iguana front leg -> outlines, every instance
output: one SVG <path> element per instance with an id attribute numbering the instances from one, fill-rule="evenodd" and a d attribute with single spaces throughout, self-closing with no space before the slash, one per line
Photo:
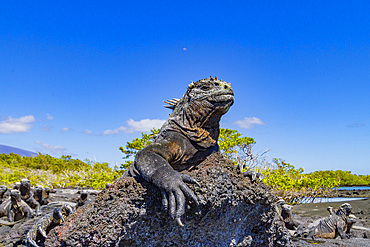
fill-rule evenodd
<path id="1" fill-rule="evenodd" d="M 348 236 L 344 233 L 343 228 L 342 226 L 338 225 L 337 226 L 337 230 L 339 234 L 339 235 L 341 238 L 342 239 L 348 239 Z"/>
<path id="2" fill-rule="evenodd" d="M 44 230 L 42 225 L 41 225 L 37 227 L 38 230 L 41 235 L 45 238 L 47 237 L 47 235 L 45 231 L 46 230 Z"/>
<path id="3" fill-rule="evenodd" d="M 198 206 L 198 201 L 196 196 L 194 193 L 185 183 L 199 184 L 196 180 L 189 176 L 181 173 L 173 169 L 167 160 L 158 153 L 150 149 L 152 148 L 145 148 L 136 155 L 134 164 L 136 169 L 139 171 L 141 176 L 147 181 L 152 183 L 160 189 L 162 196 L 162 204 L 164 209 L 169 211 L 171 218 L 176 220 L 180 226 L 184 226 L 181 222 L 181 217 L 185 212 L 186 197 L 193 200 Z"/>
<path id="4" fill-rule="evenodd" d="M 8 213 L 8 218 L 9 222 L 14 222 L 14 220 L 15 214 L 14 209 L 10 209 Z"/>

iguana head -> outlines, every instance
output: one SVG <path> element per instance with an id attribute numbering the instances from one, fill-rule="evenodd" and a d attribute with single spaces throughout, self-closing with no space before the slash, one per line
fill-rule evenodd
<path id="1" fill-rule="evenodd" d="M 63 223 L 64 222 L 64 218 L 62 212 L 60 208 L 54 208 L 53 213 L 53 222 L 56 223 L 61 223 L 59 222 Z"/>
<path id="2" fill-rule="evenodd" d="M 65 203 L 65 204 L 62 205 L 61 210 L 63 216 L 66 217 L 72 214 L 73 214 L 73 207 L 72 209 L 71 205 Z"/>
<path id="3" fill-rule="evenodd" d="M 210 77 L 210 78 L 197 81 L 190 84 L 185 94 L 180 100 L 174 99 L 166 102 L 173 111 L 169 118 L 163 126 L 162 129 L 178 131 L 185 135 L 192 141 L 201 147 L 207 148 L 214 145 L 217 141 L 219 134 L 219 123 L 221 116 L 227 112 L 234 102 L 234 94 L 230 84 L 218 79 Z"/>
<path id="4" fill-rule="evenodd" d="M 80 199 L 83 201 L 85 201 L 87 199 L 88 193 L 86 191 L 82 191 L 80 195 Z"/>
<path id="5" fill-rule="evenodd" d="M 209 79 L 203 79 L 189 85 L 188 90 L 185 95 L 184 98 L 190 99 L 189 104 L 193 103 L 198 105 L 199 103 L 204 107 L 215 110 L 219 111 L 219 114 L 225 114 L 229 109 L 234 102 L 234 94 L 230 84 L 218 79 L 210 77 Z"/>
<path id="6" fill-rule="evenodd" d="M 34 195 L 35 196 L 39 198 L 42 198 L 43 196 L 43 187 L 39 186 L 35 187 L 33 191 Z"/>
<path id="7" fill-rule="evenodd" d="M 225 114 L 234 102 L 234 95 L 230 83 L 227 83 L 222 80 L 218 80 L 217 77 L 213 78 L 211 77 L 207 79 L 203 79 L 196 82 L 192 82 L 189 86 L 187 91 L 182 99 L 173 99 L 164 102 L 169 105 L 164 107 L 179 111 L 177 110 L 184 108 L 184 104 L 193 104 L 197 105 L 201 104 L 209 108 L 217 109 L 221 111 L 221 113 Z"/>
<path id="8" fill-rule="evenodd" d="M 8 188 L 6 186 L 2 185 L 0 185 L 0 197 L 1 199 L 6 192 L 7 192 Z"/>
<path id="9" fill-rule="evenodd" d="M 10 197 L 13 205 L 15 205 L 20 206 L 21 200 L 22 202 L 21 196 L 18 190 L 11 190 Z"/>
<path id="10" fill-rule="evenodd" d="M 349 203 L 345 203 L 343 204 L 339 207 L 339 208 L 336 213 L 338 215 L 343 215 L 347 216 L 351 213 L 352 209 L 352 207 Z"/>
<path id="11" fill-rule="evenodd" d="M 31 185 L 30 180 L 26 179 L 22 179 L 21 182 L 19 189 L 22 196 L 28 195 L 29 194 L 31 189 Z"/>

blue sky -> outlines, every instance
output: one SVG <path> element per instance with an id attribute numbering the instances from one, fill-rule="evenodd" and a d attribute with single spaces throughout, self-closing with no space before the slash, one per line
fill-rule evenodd
<path id="1" fill-rule="evenodd" d="M 189 83 L 212 75 L 231 83 L 235 94 L 235 104 L 221 120 L 221 127 L 233 129 L 256 139 L 255 151 L 260 152 L 269 149 L 268 160 L 278 157 L 308 172 L 316 170 L 348 170 L 358 174 L 370 174 L 370 28 L 369 1 L 113 1 L 106 2 L 100 1 L 5 1 L 0 10 L 0 144 L 8 145 L 58 156 L 69 154 L 76 158 L 119 164 L 123 157 L 118 148 L 152 127 L 159 127 L 171 111 L 163 107 L 163 101 L 174 97 L 179 98 L 184 94 Z"/>

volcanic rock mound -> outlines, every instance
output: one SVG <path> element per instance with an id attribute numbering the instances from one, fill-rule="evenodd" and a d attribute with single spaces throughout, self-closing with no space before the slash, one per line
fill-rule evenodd
<path id="1" fill-rule="evenodd" d="M 271 194 L 263 183 L 253 183 L 237 171 L 232 162 L 223 158 L 217 153 L 210 156 L 193 170 L 184 172 L 197 180 L 202 186 L 188 185 L 195 193 L 200 203 L 199 207 L 190 201 L 182 220 L 184 227 L 178 226 L 175 221 L 170 219 L 167 212 L 161 211 L 161 195 L 159 190 L 151 184 L 131 178 L 125 178 L 117 181 L 98 195 L 95 202 L 79 208 L 62 226 L 57 227 L 50 232 L 46 240 L 45 246 L 186 246 L 293 246 L 292 242 L 280 217 L 275 204 L 277 198 Z"/>

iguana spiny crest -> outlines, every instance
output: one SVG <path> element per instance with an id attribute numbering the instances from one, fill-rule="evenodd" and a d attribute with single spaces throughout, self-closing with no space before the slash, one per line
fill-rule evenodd
<path id="1" fill-rule="evenodd" d="M 213 78 L 213 77 L 208 78 L 199 80 L 195 82 L 191 82 L 188 87 L 188 91 L 191 89 L 195 88 L 200 85 L 200 86 L 204 86 L 206 82 L 212 82 L 217 86 L 221 85 L 222 88 L 222 86 L 225 88 L 231 88 L 231 84 L 223 81 L 222 79 L 218 80 L 217 76 Z M 173 98 L 170 100 L 163 101 L 168 105 L 163 106 L 165 107 L 174 110 L 174 109 L 179 102 L 181 100 L 177 98 Z"/>

